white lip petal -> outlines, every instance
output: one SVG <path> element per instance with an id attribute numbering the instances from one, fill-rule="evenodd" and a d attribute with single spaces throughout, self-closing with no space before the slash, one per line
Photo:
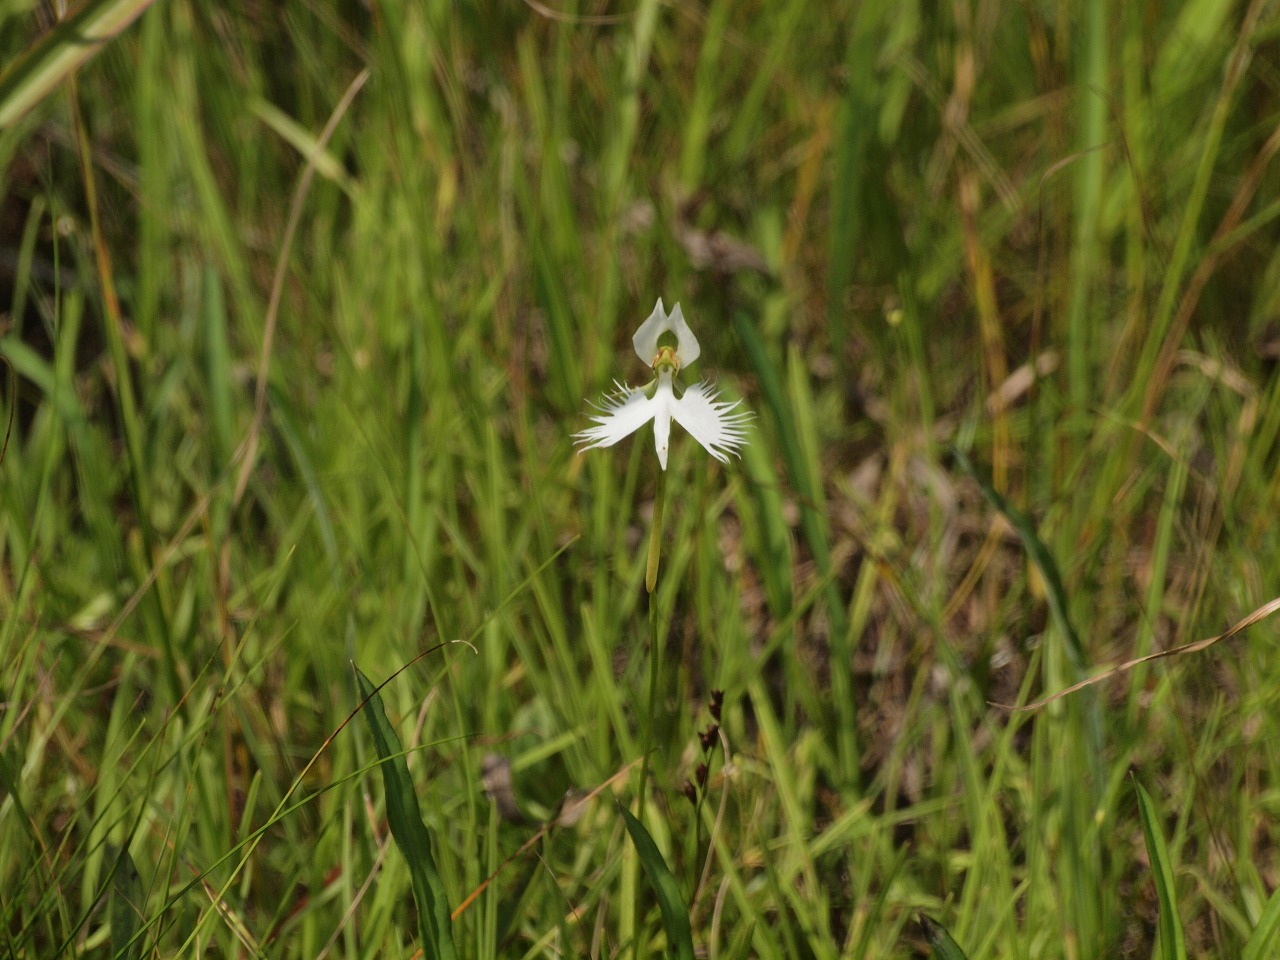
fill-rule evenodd
<path id="1" fill-rule="evenodd" d="M 676 356 L 682 368 L 694 362 L 700 354 L 700 345 L 684 318 L 680 305 L 676 304 L 671 313 L 667 315 L 661 298 L 659 298 L 652 313 L 637 330 L 633 338 L 633 345 L 640 359 L 651 366 L 658 351 L 658 343 L 662 333 L 673 332 L 677 340 Z"/>
<path id="2" fill-rule="evenodd" d="M 633 433 L 655 416 L 662 404 L 656 395 L 653 399 L 647 398 L 642 390 L 623 386 L 615 383 L 619 391 L 616 395 L 605 397 L 602 403 L 594 405 L 601 411 L 601 415 L 590 417 L 596 425 L 574 435 L 577 443 L 585 445 L 584 449 L 611 446 Z"/>
<path id="3" fill-rule="evenodd" d="M 671 371 L 665 368 L 659 372 L 658 385 L 653 398 L 655 447 L 661 467 L 665 472 L 667 466 L 671 420 L 678 401 L 674 394 Z"/>
<path id="4" fill-rule="evenodd" d="M 746 443 L 745 427 L 752 417 L 749 412 L 733 412 L 740 401 L 730 402 L 717 401 L 718 391 L 707 382 L 700 382 L 688 388 L 680 398 L 671 398 L 670 415 L 713 456 L 722 462 L 727 462 L 729 454 L 738 455 L 738 449 Z"/>

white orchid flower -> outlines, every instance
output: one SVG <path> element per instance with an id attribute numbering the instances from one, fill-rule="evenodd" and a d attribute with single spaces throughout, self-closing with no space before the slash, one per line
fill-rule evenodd
<path id="1" fill-rule="evenodd" d="M 752 415 L 745 411 L 733 412 L 739 403 L 718 401 L 718 392 L 710 383 L 698 382 L 676 395 L 675 374 L 700 356 L 700 346 L 684 318 L 679 304 L 667 315 L 660 297 L 654 310 L 636 332 L 632 340 L 637 354 L 656 373 L 656 379 L 644 388 L 631 388 L 616 382 L 617 392 L 594 406 L 602 413 L 591 418 L 596 425 L 576 434 L 574 439 L 586 449 L 612 446 L 652 420 L 657 454 L 663 471 L 667 468 L 671 420 L 675 420 L 715 458 L 724 463 L 746 443 L 745 427 Z M 659 342 L 664 334 L 674 334 L 675 346 Z"/>

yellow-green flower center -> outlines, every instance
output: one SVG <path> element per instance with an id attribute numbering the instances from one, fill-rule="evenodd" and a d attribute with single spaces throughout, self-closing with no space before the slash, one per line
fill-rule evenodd
<path id="1" fill-rule="evenodd" d="M 668 368 L 673 372 L 678 371 L 680 364 L 674 347 L 665 345 L 659 347 L 651 366 L 656 372 L 662 368 Z"/>

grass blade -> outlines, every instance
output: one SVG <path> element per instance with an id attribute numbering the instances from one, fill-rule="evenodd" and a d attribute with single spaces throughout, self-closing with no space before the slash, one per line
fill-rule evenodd
<path id="1" fill-rule="evenodd" d="M 866 228 L 872 221 L 868 214 L 868 198 L 876 185 L 864 172 L 875 170 L 876 134 L 875 125 L 867 120 L 877 114 L 881 95 L 878 62 L 888 4 L 878 0 L 860 4 L 851 28 L 846 61 L 849 79 L 846 95 L 837 119 L 838 132 L 834 150 L 827 294 L 834 341 L 841 342 L 847 334 L 845 312 L 841 307 L 848 287 L 854 276 L 853 269 L 863 251 Z"/>
<path id="2" fill-rule="evenodd" d="M 121 32 L 151 4 L 154 0 L 90 0 L 37 41 L 22 57 L 0 76 L 0 128 L 7 127 L 38 103 L 79 65 L 97 53 L 104 45 Z"/>
<path id="3" fill-rule="evenodd" d="M 819 571 L 825 579 L 832 572 L 831 551 L 822 480 L 814 463 L 818 446 L 812 397 L 803 379 L 798 356 L 792 353 L 787 386 L 772 359 L 759 332 L 743 311 L 735 310 L 732 317 L 735 330 L 758 377 L 765 402 L 775 422 L 783 460 L 793 487 L 800 496 L 802 529 Z M 849 668 L 851 662 L 846 607 L 833 580 L 828 579 L 824 590 L 832 636 L 832 699 L 837 713 L 836 746 L 841 769 L 850 781 L 856 781 L 859 767 L 854 710 L 856 703 Z"/>
<path id="4" fill-rule="evenodd" d="M 1245 945 L 1240 960 L 1261 960 L 1275 955 L 1272 942 L 1280 928 L 1280 888 L 1276 888 L 1269 900 L 1257 924 Z"/>
<path id="5" fill-rule="evenodd" d="M 399 738 L 388 720 L 377 688 L 356 668 L 357 683 L 364 706 L 363 712 L 380 758 L 386 797 L 386 812 L 393 838 L 410 867 L 414 895 L 418 908 L 420 932 L 425 957 L 441 960 L 457 960 L 458 956 L 452 934 L 449 905 L 432 855 L 429 835 L 421 816 L 421 812 Z"/>
<path id="6" fill-rule="evenodd" d="M 1177 906 L 1173 870 L 1163 836 L 1159 828 L 1157 813 L 1149 795 L 1135 779 L 1141 822 L 1149 858 L 1153 870 L 1159 904 L 1159 916 L 1158 925 L 1160 952 L 1159 956 L 1165 960 L 1186 960 L 1187 954 L 1180 917 Z"/>
<path id="7" fill-rule="evenodd" d="M 1082 644 L 1070 619 L 1066 591 L 1055 559 L 1037 532 L 1031 519 L 1011 504 L 987 482 L 967 456 L 956 447 L 950 447 L 951 452 L 958 464 L 978 485 L 982 494 L 992 507 L 1006 518 L 1021 540 L 1030 558 L 1044 579 L 1047 599 L 1051 615 L 1067 641 L 1067 652 L 1075 671 L 1083 677 L 1085 667 L 1085 658 Z"/>
<path id="8" fill-rule="evenodd" d="M 118 960 L 135 960 L 142 957 L 142 941 L 139 935 L 143 921 L 145 896 L 136 866 L 126 846 L 119 851 L 108 894 L 108 910 L 110 922 L 112 957 Z"/>
<path id="9" fill-rule="evenodd" d="M 925 914 L 921 913 L 918 918 L 925 938 L 932 948 L 931 957 L 935 960 L 967 960 L 966 955 L 944 927 Z"/>
<path id="10" fill-rule="evenodd" d="M 649 833 L 642 823 L 623 806 L 618 805 L 628 831 L 637 850 L 641 862 L 657 896 L 668 940 L 668 956 L 683 960 L 693 960 L 694 952 L 691 927 L 687 909 L 680 894 L 677 882 Z"/>
<path id="11" fill-rule="evenodd" d="M 220 275 L 211 265 L 206 265 L 203 274 L 202 307 L 201 311 L 210 418 L 216 450 L 221 463 L 227 463 L 233 455 L 236 441 L 232 367 L 233 362 L 228 333 L 228 316 Z"/>

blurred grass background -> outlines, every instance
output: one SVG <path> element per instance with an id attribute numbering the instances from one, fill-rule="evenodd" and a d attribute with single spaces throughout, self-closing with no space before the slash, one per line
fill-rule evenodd
<path id="1" fill-rule="evenodd" d="M 939 918 L 971 958 L 1269 957 L 1277 950 L 1280 669 L 1270 620 L 1195 657 L 1163 660 L 1029 714 L 990 705 L 1037 699 L 1116 662 L 1218 633 L 1280 593 L 1280 176 L 1280 11 L 1267 2 L 1013 2 L 393 3 L 87 3 L 112 38 L 96 48 L 31 0 L 9 0 L 0 19 L 0 337 L 8 440 L 0 470 L 0 934 L 7 956 L 409 957 L 420 946 L 408 866 L 391 847 L 374 749 L 363 726 L 340 727 L 358 703 L 352 660 L 376 683 L 440 643 L 381 692 L 404 747 L 448 901 L 456 906 L 503 868 L 452 925 L 462 957 L 608 957 L 666 949 L 664 927 L 610 795 L 633 800 L 647 671 L 644 548 L 656 466 L 649 434 L 579 457 L 570 439 L 611 380 L 641 381 L 629 337 L 658 297 L 681 304 L 704 348 L 696 369 L 757 413 L 745 456 L 724 469 L 675 430 L 658 607 L 667 643 L 646 825 L 681 888 L 700 957 L 927 956 L 917 912 Z M 713 689 L 725 691 L 720 744 L 701 747 Z M 712 767 L 697 807 L 681 794 L 703 759 Z M 560 823 L 504 867 L 546 819 Z M 59 54 L 85 58 L 71 80 Z M 1000 494 L 1026 525 L 992 508 Z"/>

